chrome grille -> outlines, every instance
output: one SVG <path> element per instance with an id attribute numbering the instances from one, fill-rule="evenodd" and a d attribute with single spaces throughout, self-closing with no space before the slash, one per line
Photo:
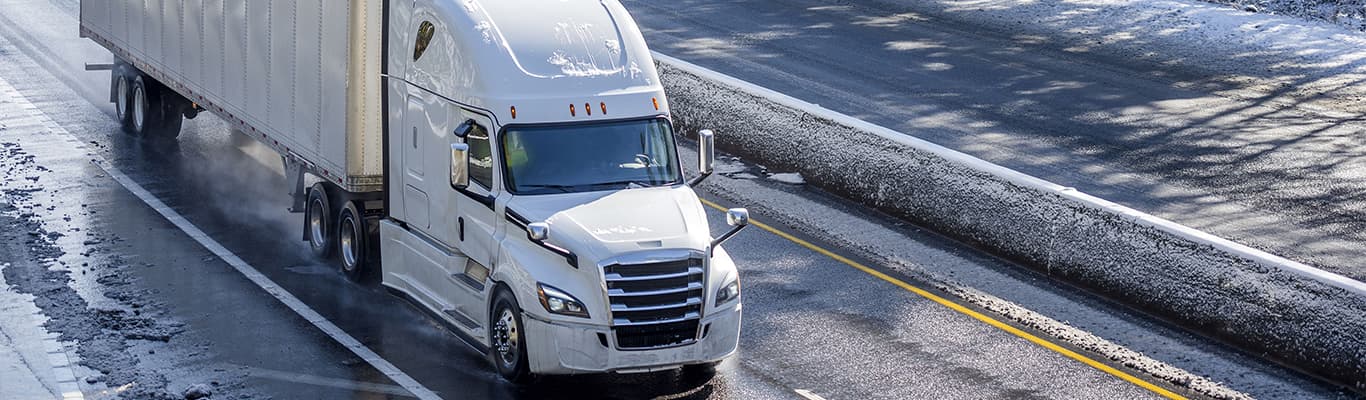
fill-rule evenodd
<path id="1" fill-rule="evenodd" d="M 604 266 L 603 271 L 611 307 L 613 327 L 619 349 L 648 349 L 687 344 L 696 340 L 698 321 L 701 316 L 703 300 L 705 271 L 701 259 L 689 258 L 678 260 L 635 264 L 615 263 Z"/>

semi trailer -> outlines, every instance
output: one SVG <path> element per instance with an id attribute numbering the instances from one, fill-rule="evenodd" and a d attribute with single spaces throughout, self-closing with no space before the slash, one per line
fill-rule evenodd
<path id="1" fill-rule="evenodd" d="M 727 210 L 728 232 L 713 238 L 705 210 L 693 188 L 711 173 L 714 146 L 711 131 L 698 132 L 699 171 L 695 179 L 685 179 L 666 97 L 650 53 L 632 17 L 617 0 L 500 1 L 463 0 L 83 0 L 80 5 L 80 34 L 113 52 L 110 98 L 122 129 L 145 140 L 175 140 L 185 119 L 207 111 L 280 154 L 303 239 L 315 254 L 335 262 L 346 276 L 361 281 L 374 280 L 426 311 L 490 359 L 501 376 L 518 383 L 538 374 L 649 371 L 714 364 L 737 352 L 742 307 L 738 269 L 721 244 L 749 223 L 745 209 Z"/>

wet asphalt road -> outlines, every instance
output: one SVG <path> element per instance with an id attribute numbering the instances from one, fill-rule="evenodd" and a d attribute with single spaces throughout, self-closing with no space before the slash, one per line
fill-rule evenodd
<path id="1" fill-rule="evenodd" d="M 1235 46 L 1201 48 L 1202 42 L 1164 52 L 1153 37 L 1200 28 L 1183 23 L 1183 16 L 1171 13 L 1140 22 L 1105 19 L 1103 9 L 1119 5 L 1073 6 L 1077 15 L 1062 23 L 1056 10 L 988 26 L 975 22 L 980 8 L 1046 9 L 1051 2 L 947 2 L 900 0 L 819 1 L 811 0 L 712 0 L 626 1 L 654 50 L 1032 175 L 1290 258 L 1359 279 L 1366 277 L 1366 178 L 1361 97 L 1341 96 L 1339 101 L 1294 98 L 1296 86 L 1264 94 L 1229 82 L 1291 81 L 1300 87 L 1323 82 L 1313 66 L 1280 63 L 1296 54 L 1297 48 L 1239 49 Z M 1095 33 L 1088 40 L 1041 36 L 1025 26 L 1037 24 Z M 1234 73 L 1218 74 L 1200 70 L 1205 63 L 1225 65 L 1231 61 L 1246 64 Z M 1107 52 L 1101 41 L 1134 47 L 1137 54 Z M 1331 111 L 1320 114 L 1300 106 L 1310 100 Z M 1360 58 L 1349 58 L 1345 70 L 1364 65 Z M 1342 84 L 1360 94 L 1360 81 Z M 1218 42 L 1222 31 L 1200 40 Z"/>
<path id="2" fill-rule="evenodd" d="M 86 150 L 102 156 L 239 256 L 424 385 L 449 398 L 795 398 L 799 388 L 830 398 L 1151 398 L 1152 393 L 924 299 L 771 234 L 752 228 L 727 245 L 740 263 L 745 284 L 746 318 L 740 355 L 723 366 L 715 379 L 667 374 L 553 379 L 532 387 L 515 388 L 502 383 L 484 360 L 416 309 L 378 288 L 351 284 L 331 267 L 309 256 L 297 232 L 301 217 L 284 211 L 288 201 L 276 156 L 234 135 L 211 115 L 188 122 L 180 142 L 170 145 L 144 144 L 121 135 L 109 115 L 106 74 L 80 72 L 79 62 L 108 60 L 87 42 L 54 40 L 74 28 L 73 3 L 3 0 L 0 9 L 0 76 L 88 147 L 82 150 L 34 125 L 31 117 L 11 107 L 2 110 L 0 141 L 18 143 L 50 171 L 42 173 L 45 187 L 63 189 L 38 216 L 54 226 L 72 226 L 123 239 L 106 250 L 143 267 L 121 270 L 168 318 L 183 324 L 185 330 L 166 343 L 130 343 L 142 367 L 163 373 L 172 389 L 222 376 L 244 394 L 283 398 L 403 398 L 400 388 L 273 300 L 114 183 L 83 156 Z M 1331 392 L 1282 370 L 1272 374 L 1286 380 L 1299 395 L 1320 396 Z M 84 297 L 98 300 L 101 283 L 75 274 L 73 284 Z M 103 255 L 83 256 L 83 241 L 64 242 L 71 264 Z M 1171 335 L 1149 320 L 1131 335 L 1165 337 Z M 90 218 L 57 222 L 81 209 L 89 209 Z M 948 242 L 937 242 L 947 252 L 974 253 Z M 1073 292 L 1070 299 L 1093 308 L 1095 300 Z M 1110 306 L 1110 314 L 1142 319 Z M 974 262 L 1001 263 L 986 256 Z M 1258 365 L 1228 368 L 1265 369 Z"/>
<path id="3" fill-rule="evenodd" d="M 296 216 L 272 205 L 288 200 L 277 190 L 285 185 L 268 158 L 254 158 L 254 144 L 240 150 L 219 123 L 207 119 L 191 125 L 178 145 L 150 145 L 118 135 L 95 136 L 91 148 L 156 196 L 337 325 L 437 393 L 452 398 L 643 398 L 680 396 L 702 398 L 794 398 L 797 387 L 837 398 L 964 398 L 1034 396 L 1053 398 L 1100 397 L 1117 393 L 1126 398 L 1150 398 L 1151 393 L 855 271 L 776 236 L 750 231 L 731 247 L 744 268 L 747 319 L 740 356 L 723 366 L 718 376 L 710 380 L 676 374 L 551 379 L 534 386 L 516 389 L 501 382 L 485 360 L 420 312 L 377 287 L 356 285 L 343 278 L 335 269 L 309 256 L 291 228 Z M 379 373 L 362 363 L 191 241 L 109 179 L 66 140 L 11 116 L 5 123 L 7 136 L 53 173 L 42 175 L 46 187 L 77 188 L 49 201 L 51 217 L 88 209 L 93 217 L 71 224 L 121 240 L 109 250 L 142 267 L 123 271 L 185 329 L 168 344 L 130 344 L 129 353 L 137 354 L 142 368 L 167 374 L 173 388 L 207 379 L 239 379 L 244 392 L 282 398 L 333 398 L 385 396 L 403 393 Z M 97 294 L 102 288 L 83 274 L 75 284 Z M 115 128 L 106 121 L 97 131 Z"/>

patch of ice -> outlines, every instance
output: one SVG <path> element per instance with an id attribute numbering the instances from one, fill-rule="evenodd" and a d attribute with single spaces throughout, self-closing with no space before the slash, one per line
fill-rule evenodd
<path id="1" fill-rule="evenodd" d="M 643 71 L 639 67 L 637 63 L 633 61 L 630 66 L 629 70 L 630 78 L 634 79 L 641 75 Z"/>
<path id="2" fill-rule="evenodd" d="M 738 161 L 738 159 L 732 160 L 718 158 L 713 165 L 713 171 L 718 174 L 734 174 L 746 171 L 749 168 L 742 162 Z"/>
<path id="3" fill-rule="evenodd" d="M 805 183 L 804 178 L 798 173 L 778 173 L 774 174 L 770 174 L 768 178 L 772 180 L 784 183 L 796 185 L 801 185 Z"/>
<path id="4" fill-rule="evenodd" d="M 487 21 L 481 21 L 474 27 L 481 33 L 483 41 L 487 44 L 493 44 L 492 25 Z"/>
<path id="5" fill-rule="evenodd" d="M 604 45 L 608 50 L 609 54 L 615 57 L 621 55 L 621 46 L 619 40 L 605 40 Z"/>
<path id="6" fill-rule="evenodd" d="M 623 68 L 615 68 L 607 69 L 601 68 L 590 61 L 586 61 L 575 57 L 569 56 L 561 51 L 555 51 L 547 60 L 548 63 L 560 67 L 564 76 L 577 77 L 591 77 L 618 74 L 623 72 Z"/>

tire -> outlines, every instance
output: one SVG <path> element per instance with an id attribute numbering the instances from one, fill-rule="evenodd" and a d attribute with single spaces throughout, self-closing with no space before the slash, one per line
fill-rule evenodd
<path id="1" fill-rule="evenodd" d="M 131 122 L 132 132 L 136 135 L 146 139 L 173 139 L 179 136 L 182 125 L 183 119 L 178 95 L 148 77 L 138 74 L 133 80 L 131 99 Z"/>
<path id="2" fill-rule="evenodd" d="M 336 215 L 330 205 L 329 197 L 323 184 L 319 183 L 312 186 L 308 191 L 307 201 L 305 206 L 304 223 L 305 240 L 309 242 L 309 246 L 314 255 L 323 259 L 330 259 L 337 247 L 334 231 L 333 215 Z"/>
<path id="3" fill-rule="evenodd" d="M 154 119 L 151 115 L 155 105 L 149 97 L 149 90 L 141 75 L 133 78 L 132 92 L 130 94 L 130 121 L 131 133 L 137 136 L 145 136 L 146 132 L 151 129 L 150 124 L 154 123 Z"/>
<path id="4" fill-rule="evenodd" d="M 506 287 L 500 287 L 497 291 L 491 308 L 489 330 L 490 355 L 499 374 L 509 382 L 520 384 L 530 382 L 533 378 L 528 366 L 526 348 L 525 331 L 521 311 L 514 297 Z"/>
<path id="5" fill-rule="evenodd" d="M 119 123 L 122 130 L 129 133 L 133 133 L 133 125 L 131 109 L 133 87 L 133 82 L 127 67 L 119 66 L 114 70 L 111 82 L 111 92 L 114 99 L 115 107 L 115 118 Z"/>
<path id="6" fill-rule="evenodd" d="M 374 274 L 374 263 L 370 262 L 370 232 L 369 225 L 364 218 L 364 214 L 356 206 L 356 202 L 346 202 L 339 213 L 336 222 L 337 230 L 336 239 L 338 256 L 342 272 L 353 282 L 362 283 L 367 283 Z"/>

